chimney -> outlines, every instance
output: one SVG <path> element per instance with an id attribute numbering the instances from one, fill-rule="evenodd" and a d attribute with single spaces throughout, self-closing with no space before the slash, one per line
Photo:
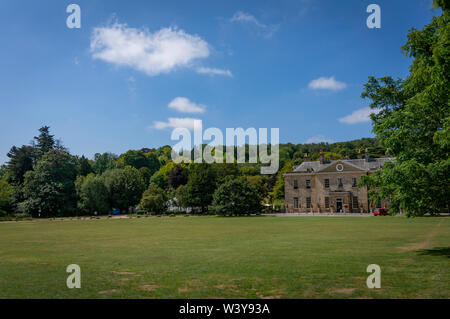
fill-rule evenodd
<path id="1" fill-rule="evenodd" d="M 325 160 L 324 159 L 324 154 L 322 150 L 320 152 L 320 164 L 324 164 Z"/>
<path id="2" fill-rule="evenodd" d="M 367 147 L 365 150 L 365 161 L 368 162 L 369 160 L 369 151 Z"/>
<path id="3" fill-rule="evenodd" d="M 310 160 L 309 156 L 306 152 L 304 155 L 304 162 L 309 162 Z"/>
<path id="4" fill-rule="evenodd" d="M 358 149 L 358 151 L 357 158 L 360 159 L 362 158 L 361 149 Z"/>

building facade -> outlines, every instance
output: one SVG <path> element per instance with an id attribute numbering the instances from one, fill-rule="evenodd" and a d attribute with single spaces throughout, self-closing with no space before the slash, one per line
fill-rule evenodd
<path id="1" fill-rule="evenodd" d="M 305 161 L 299 166 L 294 168 L 293 172 L 286 173 L 284 176 L 285 184 L 285 207 L 287 213 L 367 213 L 371 211 L 374 206 L 389 207 L 387 202 L 373 204 L 369 202 L 367 188 L 357 186 L 361 176 L 370 174 L 377 170 L 381 169 L 385 162 L 393 159 L 389 158 L 370 158 L 366 149 L 365 159 L 325 160 L 322 151 L 320 155 L 320 161 Z"/>

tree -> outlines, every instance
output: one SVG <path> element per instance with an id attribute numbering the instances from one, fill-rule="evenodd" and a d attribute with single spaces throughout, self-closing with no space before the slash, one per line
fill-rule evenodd
<path id="1" fill-rule="evenodd" d="M 213 198 L 212 196 L 216 188 L 216 176 L 214 168 L 209 164 L 201 163 L 199 164 L 191 164 L 189 173 L 188 182 L 183 188 L 182 198 L 181 201 L 185 207 L 200 208 L 202 213 L 206 212 L 208 207 L 211 203 Z"/>
<path id="2" fill-rule="evenodd" d="M 142 151 L 130 150 L 123 154 L 119 157 L 118 162 L 119 167 L 131 166 L 135 168 L 139 169 L 143 167 L 146 167 L 150 169 L 152 175 L 160 168 L 160 164 L 157 155 L 153 152 L 145 153 Z"/>
<path id="3" fill-rule="evenodd" d="M 6 180 L 2 179 L 0 179 L 0 216 L 5 215 L 10 211 L 11 211 L 12 205 L 14 201 L 14 189 Z"/>
<path id="4" fill-rule="evenodd" d="M 139 171 L 135 167 L 127 166 L 122 169 L 115 169 L 109 170 L 102 174 L 103 181 L 108 191 L 111 207 L 118 208 L 123 211 L 138 204 L 145 189 L 145 183 Z"/>
<path id="5" fill-rule="evenodd" d="M 180 165 L 176 165 L 169 174 L 168 177 L 168 183 L 171 188 L 178 189 L 179 186 L 184 185 L 188 182 L 188 175 L 186 170 L 184 167 Z"/>
<path id="6" fill-rule="evenodd" d="M 371 200 L 387 199 L 391 200 L 391 208 L 393 212 L 405 211 L 408 216 L 420 216 L 426 213 L 434 214 L 448 209 L 450 188 L 450 105 L 449 101 L 450 73 L 450 17 L 448 1 L 434 1 L 434 6 L 442 8 L 443 12 L 441 16 L 433 18 L 430 24 L 420 30 L 412 29 L 408 35 L 408 39 L 402 50 L 413 59 L 409 75 L 405 80 L 388 77 L 377 79 L 371 76 L 361 97 L 371 99 L 371 107 L 379 112 L 371 116 L 373 123 L 373 130 L 383 145 L 389 149 L 389 153 L 395 157 L 395 161 L 386 164 L 382 170 L 362 179 L 360 184 L 370 187 Z"/>
<path id="7" fill-rule="evenodd" d="M 151 173 L 150 169 L 147 167 L 141 167 L 139 170 L 144 181 L 146 188 L 150 184 L 150 180 L 152 176 Z"/>
<path id="8" fill-rule="evenodd" d="M 293 168 L 292 162 L 287 162 L 283 168 L 278 172 L 276 182 L 273 188 L 272 195 L 273 199 L 278 200 L 283 200 L 285 195 L 284 177 L 283 175 L 288 172 L 292 172 Z"/>
<path id="9" fill-rule="evenodd" d="M 23 183 L 25 173 L 33 169 L 33 164 L 35 160 L 36 154 L 35 147 L 23 145 L 22 147 L 18 148 L 15 146 L 13 146 L 7 155 L 10 159 L 7 165 L 7 170 L 8 168 L 10 182 L 16 185 L 19 185 Z"/>
<path id="10" fill-rule="evenodd" d="M 158 187 L 163 189 L 167 188 L 168 184 L 167 176 L 166 176 L 161 172 L 159 171 L 154 174 L 153 175 L 150 180 L 150 184 L 156 185 Z"/>
<path id="11" fill-rule="evenodd" d="M 115 163 L 118 157 L 115 154 L 106 152 L 102 154 L 98 153 L 95 154 L 94 157 L 93 169 L 96 174 L 103 174 L 106 170 L 115 168 Z"/>
<path id="12" fill-rule="evenodd" d="M 237 164 L 235 163 L 213 163 L 212 165 L 216 172 L 217 179 L 217 183 L 219 184 L 223 183 L 225 179 L 229 176 L 238 176 L 240 175 L 240 171 Z"/>
<path id="13" fill-rule="evenodd" d="M 54 135 L 51 135 L 49 131 L 50 127 L 48 126 L 44 126 L 39 129 L 40 134 L 36 137 L 34 137 L 35 142 L 35 146 L 37 150 L 37 154 L 39 158 L 51 150 L 55 148 L 55 142 Z"/>
<path id="14" fill-rule="evenodd" d="M 245 177 L 228 177 L 223 184 L 218 187 L 213 196 L 212 209 L 214 212 L 220 215 L 230 215 L 234 216 L 243 215 L 248 215 L 261 212 L 261 194 L 256 188 L 249 184 Z"/>
<path id="15" fill-rule="evenodd" d="M 110 206 L 108 189 L 106 187 L 104 183 L 104 179 L 100 176 L 91 173 L 86 176 L 78 176 L 75 183 L 77 194 L 79 198 L 78 207 L 82 212 L 90 214 L 97 212 L 100 214 L 106 214 L 110 212 L 111 208 Z"/>
<path id="16" fill-rule="evenodd" d="M 92 166 L 91 165 L 88 159 L 83 155 L 80 159 L 79 157 L 79 167 L 78 165 L 79 171 L 79 175 L 83 176 L 87 176 L 89 174 L 93 172 Z"/>
<path id="17" fill-rule="evenodd" d="M 23 189 L 24 201 L 20 205 L 22 211 L 34 215 L 41 211 L 43 216 L 70 216 L 74 214 L 76 209 L 76 195 L 74 182 L 76 178 L 77 171 L 76 160 L 74 157 L 67 153 L 55 150 L 51 150 L 38 161 L 34 170 L 28 171 L 25 175 Z"/>
<path id="18" fill-rule="evenodd" d="M 165 190 L 155 185 L 150 185 L 148 189 L 144 193 L 141 200 L 140 205 L 141 208 L 150 212 L 160 213 L 164 212 L 167 208 L 167 201 L 168 199 Z"/>
<path id="19" fill-rule="evenodd" d="M 260 175 L 256 176 L 246 176 L 248 184 L 254 187 L 258 192 L 258 193 L 262 199 L 266 198 L 268 194 L 268 190 L 267 183 L 268 177 L 263 175 L 264 176 Z"/>
<path id="20" fill-rule="evenodd" d="M 152 176 L 150 181 L 151 183 L 156 185 L 161 188 L 166 189 L 168 186 L 168 177 L 171 172 L 175 167 L 176 165 L 174 162 L 170 161 L 163 166 Z"/>

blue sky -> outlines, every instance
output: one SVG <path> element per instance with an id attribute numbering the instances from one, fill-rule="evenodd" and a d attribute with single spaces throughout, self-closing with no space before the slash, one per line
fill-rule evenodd
<path id="1" fill-rule="evenodd" d="M 403 77 L 407 76 L 410 59 L 401 54 L 400 47 L 406 40 L 406 34 L 411 27 L 422 28 L 439 11 L 431 11 L 431 0 L 371 0 L 211 1 L 126 1 L 71 0 L 14 1 L 2 0 L 0 4 L 0 108 L 0 164 L 7 160 L 6 154 L 13 145 L 28 144 L 40 126 L 49 125 L 52 131 L 75 154 L 91 157 L 97 152 L 113 152 L 119 154 L 127 150 L 176 144 L 169 137 L 173 126 L 188 125 L 191 118 L 203 119 L 203 127 L 280 128 L 280 142 L 343 141 L 373 136 L 365 109 L 369 103 L 359 98 L 369 75 Z M 68 29 L 66 8 L 71 2 L 81 6 L 81 29 Z M 366 7 L 374 2 L 381 7 L 381 29 L 368 29 Z"/>

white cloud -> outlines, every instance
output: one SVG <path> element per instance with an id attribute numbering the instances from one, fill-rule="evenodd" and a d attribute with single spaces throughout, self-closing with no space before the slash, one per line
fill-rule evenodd
<path id="1" fill-rule="evenodd" d="M 200 74 L 217 75 L 221 75 L 230 77 L 234 77 L 233 76 L 230 70 L 227 69 L 227 70 L 212 68 L 204 67 L 199 67 L 201 68 L 197 68 L 196 72 Z"/>
<path id="2" fill-rule="evenodd" d="M 205 106 L 191 102 L 188 98 L 182 97 L 177 97 L 171 101 L 168 105 L 168 107 L 176 110 L 180 112 L 189 113 L 204 113 L 205 111 Z"/>
<path id="3" fill-rule="evenodd" d="M 308 144 L 315 144 L 324 143 L 328 143 L 330 144 L 335 142 L 331 139 L 324 137 L 326 136 L 321 135 L 317 135 L 317 136 L 312 137 L 308 139 L 305 143 Z"/>
<path id="4" fill-rule="evenodd" d="M 247 22 L 252 23 L 261 28 L 265 28 L 267 27 L 266 25 L 259 22 L 253 15 L 245 13 L 241 11 L 239 11 L 235 13 L 230 20 L 232 22 Z"/>
<path id="5" fill-rule="evenodd" d="M 234 22 L 247 23 L 251 24 L 257 27 L 262 33 L 264 37 L 268 38 L 272 37 L 274 33 L 278 30 L 278 26 L 276 25 L 267 25 L 260 22 L 258 20 L 256 17 L 250 14 L 240 11 L 239 11 L 234 14 L 230 20 L 230 22 Z"/>
<path id="6" fill-rule="evenodd" d="M 369 122 L 371 120 L 370 118 L 370 114 L 374 113 L 376 114 L 380 112 L 380 110 L 374 109 L 369 108 L 371 107 L 366 107 L 355 111 L 349 115 L 345 116 L 346 117 L 339 118 L 339 122 L 347 124 L 353 124 Z"/>
<path id="7" fill-rule="evenodd" d="M 325 77 L 321 77 L 319 78 L 314 80 L 309 83 L 308 87 L 313 90 L 320 90 L 318 89 L 327 90 L 338 91 L 346 88 L 347 84 L 343 82 L 336 81 L 334 77 L 328 77 L 330 78 Z"/>
<path id="8" fill-rule="evenodd" d="M 180 67 L 188 67 L 194 60 L 209 57 L 210 51 L 208 43 L 196 35 L 191 35 L 182 30 L 175 28 L 163 28 L 158 31 L 152 33 L 145 29 L 130 28 L 125 24 L 115 23 L 109 26 L 94 28 L 91 38 L 90 46 L 93 58 L 102 60 L 117 65 L 130 67 L 143 72 L 150 76 L 154 76 L 162 73 L 166 73 Z"/>
<path id="9" fill-rule="evenodd" d="M 162 130 L 166 128 L 186 128 L 190 130 L 194 130 L 194 121 L 200 119 L 192 118 L 170 118 L 169 117 L 168 122 L 156 121 L 154 123 L 151 127 L 160 130 Z"/>

